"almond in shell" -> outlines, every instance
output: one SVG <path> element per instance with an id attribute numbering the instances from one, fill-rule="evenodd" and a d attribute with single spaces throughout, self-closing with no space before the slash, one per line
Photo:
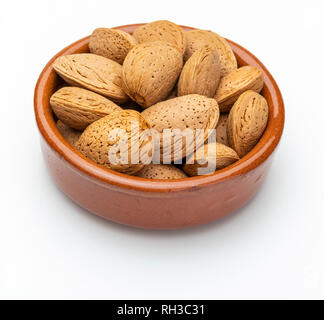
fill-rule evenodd
<path id="1" fill-rule="evenodd" d="M 184 56 L 184 60 L 187 61 L 192 55 L 196 51 L 207 46 L 210 46 L 215 48 L 219 54 L 221 71 L 221 77 L 225 75 L 231 71 L 237 69 L 237 62 L 234 54 L 228 42 L 224 38 L 217 34 L 211 31 L 203 30 L 192 30 L 185 33 L 186 41 L 186 50 Z"/>
<path id="2" fill-rule="evenodd" d="M 240 95 L 244 92 L 248 90 L 252 90 L 256 92 L 260 92 L 262 90 L 264 82 L 263 79 L 263 72 L 259 68 L 252 66 L 244 66 L 240 68 L 231 72 L 222 78 L 220 82 L 216 92 L 215 97 L 219 105 L 221 112 L 228 112 L 231 108 Z"/>
<path id="3" fill-rule="evenodd" d="M 166 98 L 174 87 L 181 70 L 183 62 L 181 53 L 173 46 L 165 42 L 161 42 L 143 43 L 136 46 L 130 51 L 125 60 L 122 69 L 123 89 L 132 99 L 145 108 L 146 108 Z"/>
<path id="4" fill-rule="evenodd" d="M 64 123 L 60 120 L 58 120 L 56 124 L 57 127 L 64 139 L 68 141 L 68 143 L 72 145 L 73 147 L 76 144 L 82 133 L 81 131 L 78 131 L 71 128 Z"/>
<path id="5" fill-rule="evenodd" d="M 228 146 L 227 129 L 227 124 L 228 114 L 226 113 L 221 113 L 217 124 L 216 129 L 208 138 L 209 139 L 205 141 L 205 144 L 209 143 L 213 143 L 218 142 Z"/>
<path id="6" fill-rule="evenodd" d="M 211 47 L 205 47 L 194 52 L 192 56 L 188 59 L 184 66 L 179 79 L 178 84 L 178 96 L 181 96 L 189 94 L 197 94 L 204 95 L 208 97 L 214 97 L 217 88 L 219 83 L 220 77 L 220 63 L 219 56 L 215 48 Z"/>
<path id="7" fill-rule="evenodd" d="M 211 98 L 195 94 L 175 98 L 155 104 L 142 112 L 143 116 L 155 131 L 155 138 L 154 159 L 161 159 L 164 164 L 168 163 L 168 160 L 177 162 L 194 151 L 199 145 L 204 143 L 216 127 L 219 117 L 219 109 L 216 100 Z"/>
<path id="8" fill-rule="evenodd" d="M 150 165 L 145 165 L 143 169 L 139 172 L 136 175 L 136 176 L 148 179 L 161 179 L 165 180 L 180 179 L 186 178 L 187 176 L 183 171 L 172 165 L 154 164 L 148 164 Z"/>
<path id="9" fill-rule="evenodd" d="M 230 112 L 227 125 L 227 133 L 230 147 L 236 150 L 237 154 L 241 157 L 245 155 L 256 145 L 263 133 L 267 125 L 268 119 L 268 105 L 266 99 L 259 94 L 251 90 L 245 92 L 237 99 Z"/>
<path id="10" fill-rule="evenodd" d="M 172 22 L 165 20 L 158 20 L 160 21 L 155 21 L 144 25 L 139 27 L 134 31 L 133 35 L 136 40 L 140 43 L 149 42 L 159 41 L 163 41 L 168 43 L 174 46 L 183 54 L 186 48 L 186 41 L 185 36 L 183 30 L 179 26 Z"/>
<path id="11" fill-rule="evenodd" d="M 122 109 L 116 104 L 104 97 L 91 91 L 77 87 L 63 87 L 57 91 L 51 96 L 50 101 L 51 106 L 57 118 L 70 127 L 79 130 L 85 129 L 88 125 L 97 120 L 116 111 L 121 111 Z"/>
<path id="12" fill-rule="evenodd" d="M 125 110 L 113 113 L 98 120 L 87 127 L 78 140 L 76 147 L 83 155 L 97 163 L 107 168 L 121 172 L 130 174 L 134 174 L 142 169 L 145 164 L 151 163 L 152 158 L 152 136 L 150 132 L 151 127 L 138 112 L 131 110 Z"/>
<path id="13" fill-rule="evenodd" d="M 125 58 L 128 53 L 137 43 L 136 39 L 128 33 L 120 30 L 105 28 L 96 28 L 90 37 L 89 44 L 89 48 L 90 52 L 110 59 L 122 64 Z"/>
<path id="14" fill-rule="evenodd" d="M 197 149 L 196 152 L 187 159 L 187 163 L 183 167 L 183 169 L 186 174 L 190 176 L 194 176 L 214 173 L 215 171 L 226 167 L 239 160 L 237 153 L 231 148 L 220 143 L 216 142 L 217 143 L 212 143 L 206 144 Z"/>
<path id="15" fill-rule="evenodd" d="M 216 129 L 216 141 L 223 144 L 224 145 L 228 146 L 227 129 L 227 125 L 228 115 L 227 113 L 223 113 L 222 115 L 221 113 Z"/>
<path id="16" fill-rule="evenodd" d="M 128 98 L 122 88 L 122 84 L 121 73 L 122 69 L 121 65 L 116 62 L 104 57 L 89 53 L 85 53 L 81 54 L 75 54 L 62 56 L 56 59 L 53 66 L 57 74 L 61 76 L 67 83 L 73 86 L 79 86 L 98 93 L 109 98 L 115 102 L 120 103 L 126 102 Z"/>

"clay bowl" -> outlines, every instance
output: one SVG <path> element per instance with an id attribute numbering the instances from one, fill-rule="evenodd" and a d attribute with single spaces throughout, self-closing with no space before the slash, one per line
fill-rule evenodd
<path id="1" fill-rule="evenodd" d="M 74 201 L 91 212 L 109 220 L 130 226 L 153 229 L 172 229 L 189 227 L 206 223 L 225 216 L 241 207 L 255 195 L 265 179 L 273 158 L 273 154 L 280 140 L 284 125 L 284 105 L 280 91 L 272 76 L 260 61 L 245 49 L 233 42 L 229 42 L 237 58 L 239 65 L 253 65 L 262 69 L 265 76 L 265 85 L 262 93 L 268 102 L 270 111 L 268 124 L 265 133 L 254 149 L 238 162 L 211 175 L 195 177 L 173 181 L 151 180 L 125 175 L 102 167 L 87 159 L 70 146 L 63 138 L 57 129 L 49 103 L 50 96 L 56 89 L 60 80 L 53 70 L 52 65 L 55 59 L 62 55 L 87 52 L 89 36 L 70 45 L 61 51 L 51 59 L 43 70 L 36 85 L 34 99 L 35 115 L 41 138 L 41 147 L 47 167 L 59 188 Z M 121 26 L 115 28 L 131 33 L 141 24 Z M 193 28 L 183 27 L 185 31 Z"/>

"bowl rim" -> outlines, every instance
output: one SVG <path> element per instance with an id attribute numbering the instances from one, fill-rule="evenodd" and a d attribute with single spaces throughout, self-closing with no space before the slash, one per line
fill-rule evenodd
<path id="1" fill-rule="evenodd" d="M 238 60 L 258 67 L 262 69 L 264 73 L 265 90 L 266 90 L 271 101 L 271 111 L 269 115 L 268 125 L 263 135 L 255 147 L 246 155 L 238 161 L 233 164 L 210 175 L 200 176 L 174 180 L 152 180 L 124 174 L 103 167 L 88 159 L 72 147 L 62 136 L 57 128 L 49 106 L 49 98 L 51 94 L 45 90 L 48 82 L 53 81 L 56 76 L 52 66 L 56 58 L 65 54 L 70 54 L 82 47 L 87 46 L 90 36 L 88 36 L 69 45 L 56 54 L 46 65 L 42 71 L 36 84 L 34 95 L 34 108 L 36 121 L 42 137 L 46 142 L 58 155 L 62 157 L 71 165 L 83 173 L 99 181 L 123 188 L 149 192 L 173 192 L 185 190 L 195 189 L 218 183 L 247 173 L 262 164 L 273 152 L 276 148 L 280 140 L 284 128 L 285 112 L 283 99 L 279 88 L 275 80 L 265 66 L 251 53 L 241 46 L 230 40 L 226 39 L 230 44 Z M 137 27 L 144 25 L 144 23 L 119 26 L 112 28 L 125 31 L 130 33 Z M 191 27 L 180 26 L 186 31 L 196 29 Z"/>

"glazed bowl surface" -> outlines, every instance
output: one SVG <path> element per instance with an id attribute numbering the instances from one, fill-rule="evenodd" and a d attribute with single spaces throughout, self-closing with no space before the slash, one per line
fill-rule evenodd
<path id="1" fill-rule="evenodd" d="M 285 114 L 283 100 L 279 89 L 275 81 L 267 69 L 255 56 L 245 49 L 232 41 L 228 40 L 238 61 L 239 66 L 250 65 L 261 68 L 264 73 L 264 87 L 262 93 L 269 105 L 269 119 L 267 127 L 262 137 L 256 146 L 243 158 L 230 166 L 210 175 L 194 177 L 172 181 L 150 180 L 126 175 L 101 167 L 83 156 L 72 147 L 61 135 L 56 127 L 54 118 L 49 103 L 50 97 L 56 90 L 60 80 L 54 71 L 52 65 L 56 58 L 63 55 L 88 52 L 89 37 L 85 37 L 62 50 L 51 59 L 43 70 L 36 85 L 34 99 L 35 115 L 41 138 L 41 147 L 46 164 L 55 182 L 64 193 L 81 206 L 91 212 L 109 220 L 130 226 L 152 229 L 173 229 L 189 227 L 206 223 L 222 217 L 238 209 L 253 197 L 261 186 L 267 174 L 283 131 Z M 131 33 L 141 24 L 116 27 L 118 29 Z M 187 27 L 181 27 L 186 31 L 193 28 Z"/>

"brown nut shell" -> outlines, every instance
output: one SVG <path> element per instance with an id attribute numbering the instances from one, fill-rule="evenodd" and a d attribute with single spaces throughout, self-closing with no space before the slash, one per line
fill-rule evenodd
<path id="1" fill-rule="evenodd" d="M 268 105 L 266 99 L 256 92 L 250 90 L 243 93 L 238 99 L 232 108 L 228 118 L 227 129 L 227 133 L 230 146 L 234 149 L 241 158 L 250 151 L 254 147 L 261 137 L 267 125 L 268 119 Z"/>
<path id="2" fill-rule="evenodd" d="M 230 111 L 231 107 L 242 93 L 248 90 L 252 90 L 256 92 L 260 92 L 263 87 L 263 72 L 259 68 L 251 66 L 244 66 L 240 68 L 231 72 L 225 76 L 221 79 L 215 95 L 215 99 L 216 99 L 219 105 L 221 112 L 226 112 Z"/>
<path id="3" fill-rule="evenodd" d="M 186 49 L 184 56 L 184 60 L 187 61 L 191 57 L 193 53 L 202 48 L 209 46 L 214 47 L 217 51 L 219 55 L 220 60 L 221 72 L 221 77 L 236 69 L 237 67 L 237 62 L 234 54 L 230 46 L 226 40 L 222 37 L 214 32 L 205 30 L 192 30 L 185 33 L 186 41 L 187 42 Z"/>
<path id="4" fill-rule="evenodd" d="M 104 97 L 91 91 L 77 87 L 63 87 L 57 91 L 51 96 L 50 101 L 51 106 L 57 118 L 73 129 L 80 130 L 84 129 L 93 122 L 116 111 L 121 111 L 122 109 L 116 104 Z"/>
<path id="5" fill-rule="evenodd" d="M 194 52 L 192 56 L 188 59 L 183 68 L 178 82 L 178 96 L 181 96 L 189 94 L 197 94 L 204 95 L 208 97 L 214 97 L 217 88 L 220 80 L 220 63 L 219 56 L 215 48 L 211 47 L 205 47 Z"/>
<path id="6" fill-rule="evenodd" d="M 56 125 L 58 129 L 67 142 L 73 146 L 75 146 L 82 133 L 81 131 L 78 131 L 71 128 L 64 123 L 60 120 L 58 120 L 56 124 Z"/>
<path id="7" fill-rule="evenodd" d="M 130 51 L 125 60 L 122 69 L 123 89 L 132 99 L 145 108 L 165 99 L 174 87 L 182 68 L 183 61 L 180 52 L 173 46 L 165 42 L 161 42 L 144 43 L 137 45 Z"/>
<path id="8" fill-rule="evenodd" d="M 217 142 L 213 143 L 206 144 L 197 149 L 195 153 L 188 158 L 187 163 L 183 167 L 184 172 L 190 176 L 195 176 L 205 174 L 211 174 L 218 170 L 226 167 L 230 165 L 239 159 L 238 155 L 234 150 L 229 147 Z"/>
<path id="9" fill-rule="evenodd" d="M 144 25 L 139 27 L 134 31 L 133 35 L 136 40 L 140 43 L 149 42 L 159 41 L 163 41 L 168 43 L 178 48 L 182 55 L 184 54 L 186 47 L 186 41 L 185 36 L 183 30 L 179 26 L 172 22 L 165 20 L 158 20 L 160 21 L 155 21 Z"/>
<path id="10" fill-rule="evenodd" d="M 147 164 L 149 165 L 145 165 L 143 169 L 136 174 L 136 176 L 148 179 L 161 179 L 165 180 L 182 179 L 187 177 L 187 176 L 183 171 L 172 165 L 154 164 Z"/>
<path id="11" fill-rule="evenodd" d="M 209 136 L 216 127 L 219 117 L 219 109 L 216 100 L 211 98 L 195 94 L 175 98 L 158 103 L 143 111 L 142 114 L 143 116 L 157 133 L 155 137 L 155 152 L 159 148 L 160 156 L 160 160 L 169 158 L 173 161 L 177 161 L 191 153 L 202 143 L 207 140 Z M 196 135 L 200 128 L 201 134 L 198 135 L 195 143 L 194 137 L 190 136 L 190 132 Z M 174 132 L 176 129 L 179 135 L 175 137 Z M 180 134 L 183 134 L 182 140 Z"/>
<path id="12" fill-rule="evenodd" d="M 128 33 L 120 30 L 105 28 L 98 28 L 93 31 L 90 37 L 89 44 L 89 49 L 91 53 L 105 57 L 122 64 L 125 58 L 128 53 L 137 43 L 136 39 Z"/>
<path id="13" fill-rule="evenodd" d="M 128 98 L 122 88 L 121 69 L 121 65 L 116 62 L 104 57 L 89 53 L 84 53 L 80 54 L 75 54 L 62 56 L 56 59 L 53 65 L 53 67 L 59 76 L 60 75 L 69 85 L 82 87 L 100 94 L 107 97 L 115 102 L 120 103 L 126 102 Z"/>
<path id="14" fill-rule="evenodd" d="M 76 146 L 79 151 L 85 156 L 99 164 L 107 168 L 115 170 L 124 173 L 133 174 L 141 170 L 145 164 L 149 164 L 151 161 L 153 141 L 150 132 L 151 127 L 139 113 L 133 110 L 125 110 L 113 113 L 98 120 L 87 127 L 79 139 Z M 135 155 L 139 153 L 139 157 Z"/>

